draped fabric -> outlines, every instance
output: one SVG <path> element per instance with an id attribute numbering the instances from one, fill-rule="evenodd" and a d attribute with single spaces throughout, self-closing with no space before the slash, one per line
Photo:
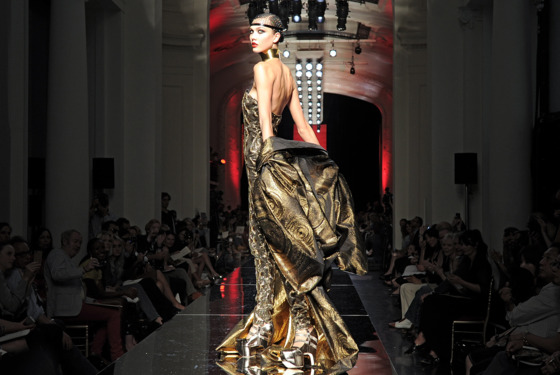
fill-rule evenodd
<path id="1" fill-rule="evenodd" d="M 251 232 L 257 239 L 250 240 L 250 245 L 263 246 L 256 251 L 252 248 L 256 263 L 258 286 L 262 271 L 257 263 L 257 259 L 264 251 L 265 262 L 271 261 L 269 295 L 262 298 L 271 302 L 270 317 L 274 326 L 272 345 L 261 354 L 267 363 L 278 362 L 280 350 L 291 346 L 297 324 L 299 304 L 303 303 L 310 322 L 316 329 L 319 339 L 316 360 L 325 375 L 342 373 L 353 367 L 357 359 L 358 348 L 345 324 L 327 295 L 333 261 L 341 270 L 361 275 L 367 273 L 367 262 L 355 220 L 351 194 L 345 179 L 338 172 L 338 168 L 322 147 L 309 143 L 286 140 L 276 137 L 269 138 L 263 143 L 261 139 L 256 100 L 246 93 L 243 100 L 245 120 L 245 155 L 249 178 Z M 248 318 L 238 323 L 218 349 L 224 353 L 235 353 L 236 340 L 245 337 L 254 321 L 259 319 L 257 311 L 253 311 Z M 257 289 L 257 310 L 260 297 Z M 279 121 L 279 116 L 273 116 L 273 121 Z"/>

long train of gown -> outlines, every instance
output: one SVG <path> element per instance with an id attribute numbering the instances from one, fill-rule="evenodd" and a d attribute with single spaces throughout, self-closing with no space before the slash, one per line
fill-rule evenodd
<path id="1" fill-rule="evenodd" d="M 249 179 L 250 247 L 255 258 L 257 273 L 257 308 L 259 299 L 271 302 L 271 319 L 275 329 L 270 346 L 263 354 L 267 362 L 273 363 L 279 359 L 280 351 L 291 346 L 295 333 L 296 323 L 289 307 L 298 296 L 303 296 L 309 308 L 309 317 L 318 334 L 316 362 L 323 370 L 324 375 L 342 373 L 353 367 L 357 359 L 358 348 L 345 324 L 327 295 L 330 282 L 331 266 L 334 261 L 341 270 L 362 275 L 367 272 L 367 262 L 355 220 L 351 194 L 345 179 L 338 172 L 338 168 L 322 147 L 312 144 L 270 137 L 263 144 L 259 126 L 257 101 L 246 92 L 242 102 L 245 122 L 245 158 Z M 257 318 L 254 310 L 249 316 L 238 323 L 217 349 L 226 354 L 235 352 L 236 340 L 246 337 L 251 326 Z M 265 263 L 265 275 L 269 272 L 271 289 L 263 288 L 259 297 L 259 286 L 262 269 L 259 263 Z M 273 115 L 274 130 L 279 122 L 279 116 Z M 270 263 L 270 270 L 266 271 L 266 263 Z"/>

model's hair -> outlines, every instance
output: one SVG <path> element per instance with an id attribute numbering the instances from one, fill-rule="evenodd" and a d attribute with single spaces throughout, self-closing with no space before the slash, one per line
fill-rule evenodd
<path id="1" fill-rule="evenodd" d="M 284 37 L 283 33 L 286 28 L 281 19 L 277 15 L 268 13 L 263 13 L 258 15 L 251 21 L 251 25 L 259 25 L 266 26 L 272 29 L 281 34 L 278 44 L 284 41 Z"/>

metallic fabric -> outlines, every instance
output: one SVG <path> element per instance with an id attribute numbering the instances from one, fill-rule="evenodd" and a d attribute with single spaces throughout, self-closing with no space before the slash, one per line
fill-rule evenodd
<path id="1" fill-rule="evenodd" d="M 252 324 L 265 320 L 270 316 L 274 329 L 271 345 L 261 355 L 267 365 L 278 363 L 282 348 L 290 348 L 297 328 L 311 324 L 317 329 L 318 339 L 316 363 L 324 374 L 340 374 L 352 368 L 357 359 L 358 347 L 327 294 L 333 261 L 342 270 L 362 275 L 367 272 L 367 262 L 355 220 L 351 193 L 337 166 L 321 146 L 271 137 L 263 143 L 258 118 L 258 106 L 256 100 L 246 93 L 243 99 L 243 109 L 245 124 L 245 159 L 249 178 L 250 244 L 257 271 L 257 306 L 251 315 L 237 325 L 218 348 L 224 354 L 231 353 L 237 339 L 245 338 Z M 280 120 L 279 116 L 273 115 L 274 131 Z"/>

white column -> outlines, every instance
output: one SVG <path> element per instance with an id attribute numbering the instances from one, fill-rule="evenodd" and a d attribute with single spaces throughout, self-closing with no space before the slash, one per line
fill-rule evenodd
<path id="1" fill-rule="evenodd" d="M 84 0 L 51 0 L 49 67 L 48 111 L 46 171 L 46 224 L 53 233 L 55 246 L 59 244 L 59 236 L 62 231 L 72 228 L 79 231 L 87 239 L 88 219 L 89 189 L 88 109 L 85 8 Z"/>
<path id="2" fill-rule="evenodd" d="M 488 186 L 487 226 L 490 246 L 501 250 L 501 239 L 504 228 L 508 226 L 525 227 L 531 209 L 530 200 L 531 195 L 530 150 L 532 119 L 532 109 L 534 105 L 534 71 L 536 24 L 536 10 L 532 2 L 520 0 L 494 0 L 493 23 L 491 77 L 492 97 L 490 105 L 491 111 L 491 120 L 487 135 L 488 174 L 487 172 Z"/>

